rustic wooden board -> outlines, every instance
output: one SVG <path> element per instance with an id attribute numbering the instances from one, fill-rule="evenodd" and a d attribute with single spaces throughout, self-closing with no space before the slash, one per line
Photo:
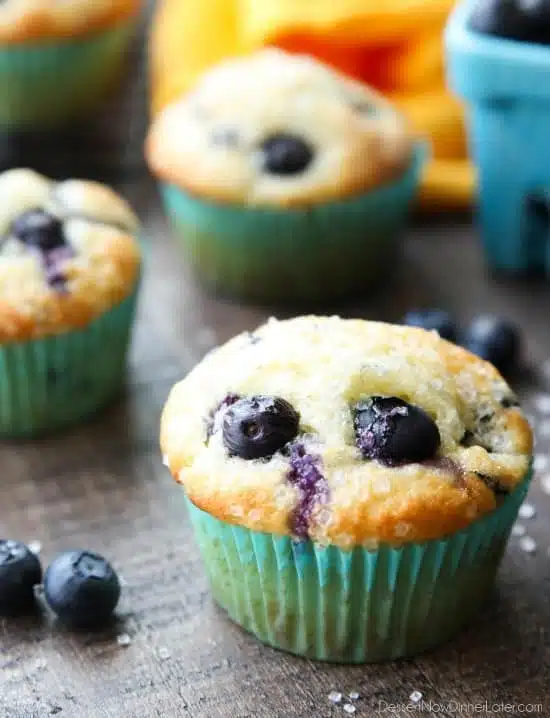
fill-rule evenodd
<path id="1" fill-rule="evenodd" d="M 110 556 L 126 581 L 118 625 L 99 635 L 71 635 L 43 616 L 0 622 L 0 718 L 41 718 L 56 714 L 63 718 L 294 718 L 325 718 L 348 715 L 327 700 L 330 690 L 359 691 L 356 716 L 391 715 L 387 704 L 407 704 L 411 692 L 421 691 L 426 702 L 542 704 L 540 715 L 550 715 L 550 609 L 548 598 L 550 591 L 550 499 L 536 482 L 530 496 L 538 511 L 536 519 L 524 522 L 539 546 L 534 556 L 520 550 L 517 538 L 511 542 L 493 599 L 474 626 L 451 643 L 415 660 L 378 666 L 334 667 L 294 658 L 263 647 L 235 626 L 213 605 L 179 492 L 161 464 L 157 442 L 159 413 L 170 388 L 212 345 L 262 321 L 270 312 L 211 298 L 196 286 L 175 249 L 151 184 L 145 181 L 126 188 L 142 208 L 151 247 L 127 390 L 121 401 L 93 421 L 62 436 L 30 443 L 0 445 L 0 535 L 42 542 L 44 562 L 62 548 L 93 548 Z M 396 320 L 410 304 L 445 304 L 464 319 L 481 310 L 501 311 L 522 323 L 529 340 L 529 356 L 538 367 L 550 353 L 547 318 L 550 286 L 498 283 L 485 278 L 472 232 L 464 222 L 411 231 L 406 245 L 404 262 L 382 296 L 334 310 L 350 315 Z M 544 386 L 542 376 L 521 389 L 527 401 Z M 116 642 L 121 633 L 132 638 L 128 647 Z M 539 452 L 547 451 L 549 438 L 540 440 Z M 539 416 L 540 429 L 548 434 L 548 424 Z M 393 715 L 411 715 L 403 705 Z"/>

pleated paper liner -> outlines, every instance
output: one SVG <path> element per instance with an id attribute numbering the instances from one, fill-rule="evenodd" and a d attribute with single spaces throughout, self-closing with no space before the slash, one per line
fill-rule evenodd
<path id="1" fill-rule="evenodd" d="M 496 510 L 465 529 L 447 538 L 394 548 L 385 544 L 372 552 L 359 546 L 348 552 L 333 546 L 323 548 L 308 541 L 298 543 L 287 537 L 257 532 L 223 522 L 198 509 L 187 499 L 190 515 L 209 578 L 214 599 L 224 608 L 232 619 L 265 643 L 288 652 L 318 660 L 348 663 L 374 662 L 413 656 L 447 641 L 462 629 L 480 610 L 492 587 L 511 529 L 532 477 L 530 471 L 522 483 Z"/>
<path id="2" fill-rule="evenodd" d="M 125 68 L 129 48 L 138 26 L 138 18 L 129 18 L 110 28 L 79 38 L 11 45 L 0 48 L 0 131 L 42 130 L 61 125 L 76 117 L 84 117 L 98 106 L 118 84 Z"/>
<path id="3" fill-rule="evenodd" d="M 55 431 L 86 418 L 115 398 L 123 383 L 137 298 L 137 288 L 132 295 L 94 320 L 85 328 L 39 339 L 0 345 L 0 436 L 13 438 L 34 436 Z"/>
<path id="4" fill-rule="evenodd" d="M 399 243 L 418 184 L 420 171 L 426 155 L 426 148 L 420 144 L 407 171 L 397 180 L 359 196 L 296 209 L 240 206 L 210 202 L 187 193 L 174 185 L 161 185 L 161 191 L 166 209 L 185 254 L 201 279 L 217 291 L 253 301 L 270 302 L 319 301 L 347 296 L 371 289 L 390 273 Z"/>

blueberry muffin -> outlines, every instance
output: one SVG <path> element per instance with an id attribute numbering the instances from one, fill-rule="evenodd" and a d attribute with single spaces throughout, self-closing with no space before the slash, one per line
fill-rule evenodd
<path id="1" fill-rule="evenodd" d="M 531 432 L 513 393 L 491 364 L 423 329 L 331 317 L 308 316 L 285 321 L 271 321 L 253 333 L 244 333 L 208 355 L 171 393 L 162 417 L 161 443 L 166 465 L 184 488 L 191 517 L 216 599 L 232 618 L 268 644 L 317 659 L 350 662 L 372 661 L 413 655 L 451 637 L 477 612 L 489 591 L 530 477 Z"/>
<path id="2" fill-rule="evenodd" d="M 84 117 L 99 104 L 120 79 L 141 7 L 141 0 L 9 0 L 0 3 L 0 130 L 35 130 L 65 123 L 77 115 Z"/>
<path id="3" fill-rule="evenodd" d="M 85 417 L 113 398 L 121 385 L 139 281 L 141 259 L 137 236 L 139 225 L 137 218 L 125 201 L 108 188 L 96 183 L 78 180 L 54 182 L 28 169 L 14 169 L 0 175 L 0 436 L 32 435 L 53 430 Z"/>
<path id="4" fill-rule="evenodd" d="M 246 58 L 228 60 L 204 76 L 194 91 L 164 109 L 152 124 L 146 147 L 150 166 L 161 181 L 164 200 L 189 257 L 207 283 L 223 291 L 258 300 L 323 299 L 365 289 L 388 267 L 416 185 L 420 155 L 404 120 L 378 93 L 337 73 L 313 59 L 269 49 Z"/>

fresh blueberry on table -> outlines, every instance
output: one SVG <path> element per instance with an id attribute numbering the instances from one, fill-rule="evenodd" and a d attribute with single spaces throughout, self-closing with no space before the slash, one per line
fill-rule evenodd
<path id="1" fill-rule="evenodd" d="M 457 330 L 456 325 L 450 313 L 439 309 L 421 309 L 409 311 L 405 316 L 402 321 L 404 325 L 422 328 L 429 331 L 436 331 L 444 339 L 454 342 L 457 337 Z"/>
<path id="2" fill-rule="evenodd" d="M 360 402 L 353 407 L 353 413 L 356 443 L 365 459 L 378 460 L 389 466 L 419 462 L 435 458 L 441 442 L 440 434 L 437 426 L 433 420 L 423 409 L 397 397 L 388 397 L 374 396 Z"/>
<path id="3" fill-rule="evenodd" d="M 297 436 L 299 425 L 299 414 L 289 402 L 279 397 L 259 396 L 253 396 L 240 399 L 231 405 L 226 411 L 223 417 L 223 438 L 224 444 L 230 455 L 250 460 L 254 459 L 267 458 L 283 448 Z"/>
<path id="4" fill-rule="evenodd" d="M 493 364 L 502 374 L 507 375 L 517 369 L 520 362 L 521 348 L 521 335 L 518 327 L 508 320 L 492 315 L 480 315 L 473 320 L 464 334 L 463 343 L 468 350 Z"/>
<path id="5" fill-rule="evenodd" d="M 298 174 L 304 171 L 309 165 L 313 158 L 313 150 L 307 142 L 300 137 L 288 134 L 281 133 L 270 137 L 264 141 L 261 148 L 263 156 L 263 169 L 270 174 L 279 175 L 289 175 Z"/>
<path id="6" fill-rule="evenodd" d="M 98 628 L 107 623 L 113 614 L 120 596 L 120 583 L 117 575 L 110 563 L 100 555 L 87 551 L 78 550 L 65 552 L 57 556 L 47 570 L 44 579 L 44 596 L 49 606 L 63 623 L 76 628 Z"/>
<path id="7" fill-rule="evenodd" d="M 514 40 L 542 44 L 550 44 L 550 0 L 478 0 L 472 12 L 470 19 L 470 28 L 477 32 Z"/>
<path id="8" fill-rule="evenodd" d="M 24 544 L 16 540 L 0 540 L 0 615 L 10 615 L 23 612 L 31 607 L 35 602 L 34 587 L 40 583 L 42 578 L 42 569 L 38 557 Z"/>
<path id="9" fill-rule="evenodd" d="M 50 252 L 50 251 L 66 245 L 66 241 L 64 236 L 62 223 L 58 218 L 51 214 L 39 209 L 27 211 L 21 215 L 12 223 L 11 232 L 22 242 L 28 246 L 35 248 L 44 252 Z"/>

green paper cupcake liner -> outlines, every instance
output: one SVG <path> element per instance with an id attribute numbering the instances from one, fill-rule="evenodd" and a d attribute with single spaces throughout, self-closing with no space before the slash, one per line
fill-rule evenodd
<path id="1" fill-rule="evenodd" d="M 115 26 L 84 37 L 38 43 L 24 43 L 1 47 L 0 52 L 0 131 L 29 130 L 46 129 L 60 125 L 95 109 L 116 86 L 120 80 L 125 66 L 128 48 L 137 28 L 137 18 L 131 18 Z"/>
<path id="2" fill-rule="evenodd" d="M 219 291 L 254 301 L 316 301 L 345 296 L 372 288 L 389 274 L 417 186 L 426 148 L 419 146 L 407 171 L 396 181 L 360 196 L 301 209 L 256 208 L 211 203 L 188 194 L 172 184 L 161 185 L 161 194 L 185 253 L 203 281 Z"/>
<path id="3" fill-rule="evenodd" d="M 53 432 L 88 417 L 114 399 L 121 388 L 125 376 L 126 362 L 137 298 L 137 289 L 130 297 L 97 318 L 85 328 L 43 338 L 0 346 L 0 436 L 6 438 L 28 437 Z"/>
<path id="4" fill-rule="evenodd" d="M 523 482 L 495 511 L 463 530 L 444 539 L 405 545 L 399 548 L 383 545 L 372 551 L 359 547 L 346 551 L 333 546 L 321 547 L 309 541 L 298 543 L 287 537 L 257 532 L 220 521 L 187 502 L 196 537 L 204 559 L 214 598 L 233 620 L 266 644 L 311 659 L 347 663 L 374 662 L 413 656 L 450 639 L 479 611 L 491 588 L 519 508 L 526 494 L 531 477 L 530 471 Z"/>

